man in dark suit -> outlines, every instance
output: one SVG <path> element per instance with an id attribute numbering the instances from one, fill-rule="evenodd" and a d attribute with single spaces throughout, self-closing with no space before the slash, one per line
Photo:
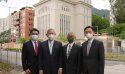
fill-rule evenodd
<path id="1" fill-rule="evenodd" d="M 68 32 L 67 39 L 69 43 L 68 44 L 63 46 L 63 59 L 64 57 L 63 62 L 63 74 L 80 74 L 81 59 L 81 47 L 80 46 L 75 44 L 74 41 L 76 38 L 75 34 L 72 32 L 70 32 L 69 34 Z"/>
<path id="2" fill-rule="evenodd" d="M 103 42 L 99 41 L 95 39 L 94 40 L 93 34 L 94 36 L 94 32 L 93 27 L 89 26 L 87 26 L 84 30 L 85 36 L 86 36 L 88 40 L 82 44 L 82 70 L 83 74 L 104 74 L 104 49 Z"/>
<path id="3" fill-rule="evenodd" d="M 39 54 L 39 71 L 40 69 L 39 73 L 42 74 L 61 74 L 62 72 L 62 43 L 55 40 L 54 39 L 56 34 L 54 30 L 55 29 L 50 29 L 46 32 L 48 33 L 46 34 L 48 38 L 49 39 L 41 43 L 43 44 L 40 46 L 42 50 L 40 51 L 39 52 L 40 56 Z"/>
<path id="4" fill-rule="evenodd" d="M 38 50 L 40 50 L 39 46 L 40 44 L 41 43 L 37 41 L 39 33 L 39 31 L 37 29 L 33 28 L 30 32 L 30 34 L 31 40 L 23 44 L 22 53 L 22 63 L 23 69 L 26 73 L 27 74 L 39 74 L 38 65 Z"/>

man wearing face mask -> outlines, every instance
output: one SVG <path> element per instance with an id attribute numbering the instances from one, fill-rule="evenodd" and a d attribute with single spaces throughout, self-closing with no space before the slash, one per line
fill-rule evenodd
<path id="1" fill-rule="evenodd" d="M 80 66 L 81 62 L 81 47 L 80 46 L 75 44 L 74 42 L 76 38 L 75 34 L 72 32 L 70 32 L 70 34 L 69 32 L 67 36 L 68 44 L 63 46 L 63 74 L 80 74 L 80 71 L 81 67 L 80 69 L 81 64 Z"/>
<path id="2" fill-rule="evenodd" d="M 27 74 L 39 74 L 38 65 L 38 50 L 40 50 L 39 46 L 41 43 L 36 40 L 38 40 L 39 30 L 38 30 L 35 28 L 33 28 L 30 32 L 30 37 L 31 37 L 30 41 L 27 42 L 23 44 L 22 53 L 22 63 L 23 69 L 26 73 Z"/>
<path id="3" fill-rule="evenodd" d="M 56 34 L 54 30 L 55 29 L 48 29 L 46 36 L 48 37 L 48 40 L 47 40 L 41 43 L 43 44 L 40 46 L 42 49 L 40 52 L 39 57 L 39 71 L 40 69 L 39 74 L 62 74 L 62 43 L 55 40 L 55 36 Z"/>
<path id="4" fill-rule="evenodd" d="M 94 40 L 93 34 L 94 36 L 94 32 L 93 27 L 89 26 L 87 26 L 84 30 L 85 36 L 86 36 L 88 40 L 82 44 L 82 70 L 83 74 L 104 74 L 104 49 L 103 42 L 99 41 L 95 39 Z"/>

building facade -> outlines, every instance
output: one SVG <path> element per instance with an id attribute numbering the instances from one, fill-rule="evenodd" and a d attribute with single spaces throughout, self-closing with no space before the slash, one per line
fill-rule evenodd
<path id="1" fill-rule="evenodd" d="M 20 10 L 20 29 L 21 35 L 20 36 L 24 38 L 28 38 L 27 39 L 29 38 L 30 31 L 34 26 L 34 9 L 32 8 L 27 7 Z"/>
<path id="2" fill-rule="evenodd" d="M 6 31 L 10 29 L 9 19 L 9 15 L 7 18 L 0 18 L 0 33 Z"/>
<path id="3" fill-rule="evenodd" d="M 87 26 L 91 25 L 91 20 L 92 12 L 91 8 L 92 8 L 91 4 L 91 0 L 40 0 L 40 2 L 34 5 L 35 9 L 35 19 L 34 17 L 35 22 L 33 23 L 35 23 L 35 27 L 39 29 L 40 31 L 40 35 L 41 37 L 45 37 L 47 29 L 51 28 L 55 29 L 55 30 L 57 34 L 57 37 L 60 33 L 61 34 L 67 35 L 68 32 L 73 32 L 77 35 L 77 39 L 83 39 L 84 37 L 84 28 Z"/>
<path id="4" fill-rule="evenodd" d="M 17 38 L 21 37 L 20 36 L 20 13 L 16 11 L 15 10 L 12 14 L 11 12 L 11 33 L 12 37 L 11 38 L 13 37 L 12 41 L 14 38 L 14 37 Z"/>
<path id="5" fill-rule="evenodd" d="M 34 24 L 34 12 L 33 8 L 29 7 L 24 7 L 19 10 L 21 11 L 16 12 L 18 11 L 13 12 L 11 15 L 11 35 L 14 35 L 14 37 L 19 38 L 24 38 L 29 39 L 30 30 L 33 28 Z"/>
<path id="6" fill-rule="evenodd" d="M 0 21 L 0 33 L 4 31 L 4 26 L 6 23 L 4 18 L 1 18 Z"/>

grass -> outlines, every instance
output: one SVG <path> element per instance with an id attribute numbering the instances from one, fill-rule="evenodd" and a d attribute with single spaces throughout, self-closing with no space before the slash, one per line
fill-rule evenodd
<path id="1" fill-rule="evenodd" d="M 14 68 L 10 65 L 5 63 L 0 62 L 0 71 L 4 72 L 8 72 Z"/>
<path id="2" fill-rule="evenodd" d="M 105 59 L 108 60 L 112 60 L 121 61 L 125 61 L 125 54 L 121 54 L 113 53 L 106 53 L 105 55 Z"/>

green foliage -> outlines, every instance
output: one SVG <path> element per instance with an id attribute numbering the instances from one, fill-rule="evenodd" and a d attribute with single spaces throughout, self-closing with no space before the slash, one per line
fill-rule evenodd
<path id="1" fill-rule="evenodd" d="M 125 24 L 118 24 L 114 25 L 110 27 L 107 29 L 109 34 L 111 35 L 120 37 L 120 35 L 121 35 L 124 30 L 125 32 Z"/>
<path id="2" fill-rule="evenodd" d="M 95 27 L 93 26 L 98 26 L 98 30 L 100 31 L 100 30 L 108 28 L 110 25 L 108 20 L 102 17 L 96 15 L 92 15 L 92 26 Z M 96 28 L 95 31 L 97 32 Z"/>
<path id="3" fill-rule="evenodd" d="M 18 40 L 19 41 L 17 42 L 22 44 L 30 40 L 30 39 L 23 38 L 19 38 Z M 38 41 L 42 41 L 42 39 L 38 38 Z"/>
<path id="4" fill-rule="evenodd" d="M 61 34 L 59 34 L 57 39 L 63 42 L 67 42 L 67 37 L 63 34 L 59 33 Z"/>
<path id="5" fill-rule="evenodd" d="M 122 38 L 123 39 L 125 39 L 125 23 L 121 23 L 123 24 L 118 24 L 111 26 L 106 29 L 102 30 L 103 33 L 108 33 L 110 35 Z"/>
<path id="6" fill-rule="evenodd" d="M 5 48 L 5 50 L 10 51 L 21 51 L 23 49 L 17 48 Z"/>
<path id="7" fill-rule="evenodd" d="M 22 43 L 20 44 L 27 42 L 29 40 L 24 38 L 19 38 L 18 41 L 18 43 Z"/>
<path id="8" fill-rule="evenodd" d="M 108 33 L 107 29 L 103 29 L 99 31 L 101 32 L 99 33 Z"/>
<path id="9" fill-rule="evenodd" d="M 125 6 L 125 0 L 109 0 L 109 1 L 111 5 L 111 9 L 112 9 L 116 19 L 117 23 L 125 23 L 125 8 L 124 10 Z"/>
<path id="10" fill-rule="evenodd" d="M 118 24 L 119 23 L 125 23 L 125 8 L 124 10 L 125 6 L 125 0 L 116 0 L 115 7 L 116 8 L 115 13 L 116 19 Z"/>
<path id="11" fill-rule="evenodd" d="M 9 30 L 2 32 L 0 35 L 0 43 L 5 43 L 10 42 L 10 37 L 11 35 L 10 30 Z"/>
<path id="12" fill-rule="evenodd" d="M 120 35 L 121 40 L 122 39 L 125 39 L 125 31 L 122 31 Z"/>

